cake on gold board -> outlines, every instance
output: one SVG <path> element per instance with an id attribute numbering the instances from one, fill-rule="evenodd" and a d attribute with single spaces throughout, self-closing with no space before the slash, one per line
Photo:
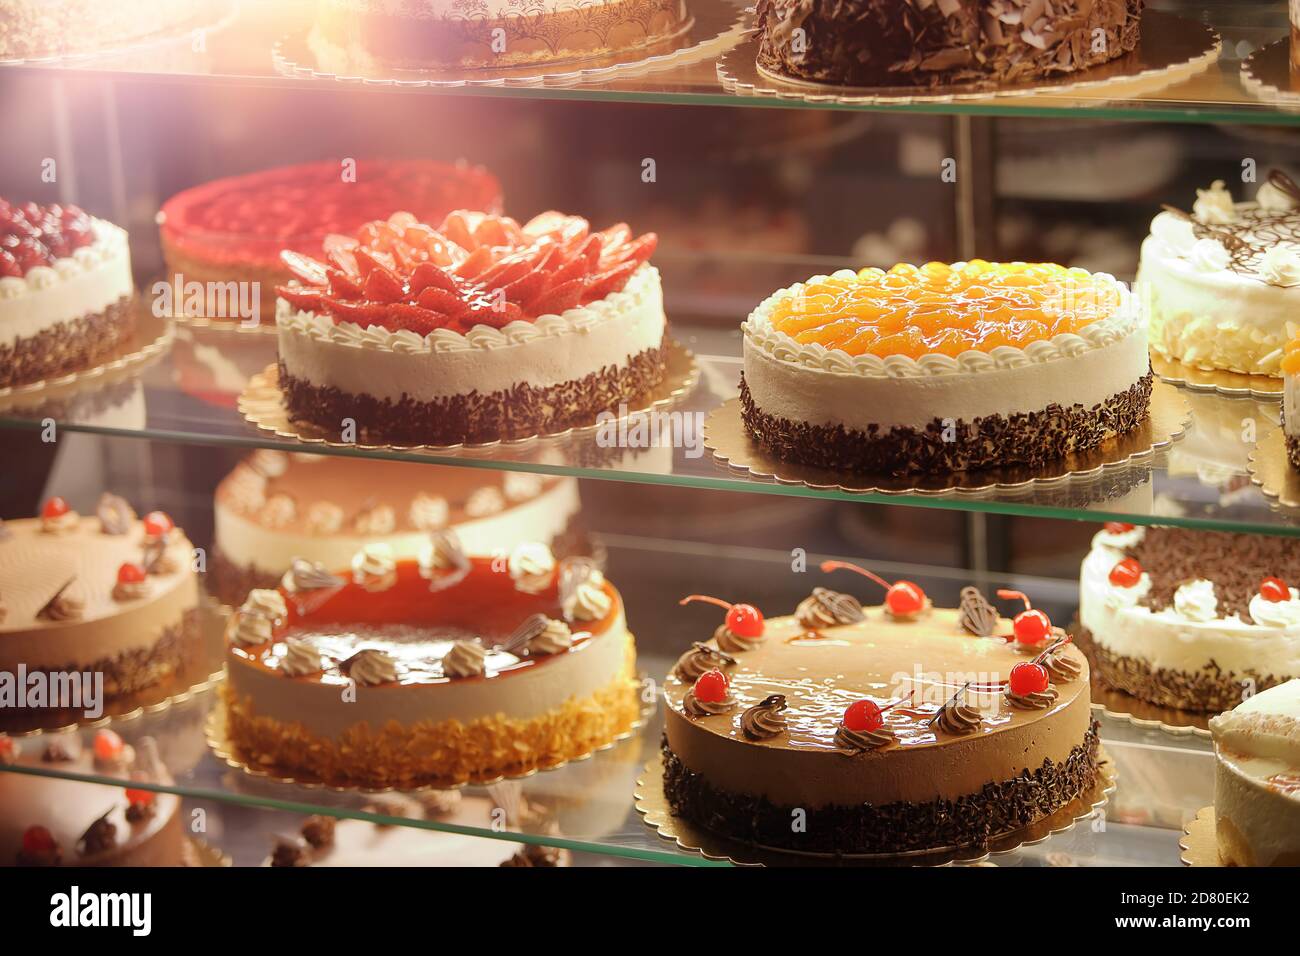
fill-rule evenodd
<path id="1" fill-rule="evenodd" d="M 397 560 L 386 545 L 369 545 L 337 576 L 321 565 L 298 564 L 277 590 L 254 590 L 228 623 L 224 726 L 214 732 L 214 744 L 232 762 L 276 777 L 371 789 L 451 785 L 523 775 L 593 753 L 630 732 L 640 722 L 640 686 L 635 673 L 635 648 L 618 591 L 584 558 L 557 562 L 545 545 L 520 545 L 507 557 L 467 557 L 452 534 L 435 531 L 418 560 Z"/>
<path id="2" fill-rule="evenodd" d="M 1097 725 L 1091 718 L 1087 662 L 1041 611 L 1026 607 L 1008 621 L 974 588 L 965 589 L 960 609 L 935 609 L 918 586 L 905 580 L 890 584 L 870 576 L 886 589 L 884 605 L 865 607 L 851 595 L 817 587 L 792 615 L 766 620 L 752 605 L 728 605 L 724 624 L 682 656 L 665 682 L 664 794 L 673 813 L 722 837 L 759 847 L 806 854 L 874 856 L 985 847 L 990 840 L 1048 816 L 1093 788 L 1099 773 Z M 999 598 L 1029 604 L 1019 592 L 999 592 Z"/>
<path id="3" fill-rule="evenodd" d="M 1300 866 L 1300 678 L 1251 696 L 1232 710 L 1213 718 L 1210 723 L 1215 745 L 1215 830 L 1220 862 L 1234 866 Z"/>
<path id="4" fill-rule="evenodd" d="M 342 569 L 365 544 L 385 544 L 397 559 L 416 559 L 433 531 L 452 530 L 469 554 L 487 555 L 528 542 L 541 542 L 563 557 L 588 549 L 579 524 L 580 504 L 576 480 L 523 473 L 439 467 L 425 464 L 277 451 L 264 448 L 246 458 L 218 485 L 214 502 L 215 541 L 207 584 L 214 595 L 226 605 L 239 606 L 252 588 L 275 588 L 297 559 Z"/>

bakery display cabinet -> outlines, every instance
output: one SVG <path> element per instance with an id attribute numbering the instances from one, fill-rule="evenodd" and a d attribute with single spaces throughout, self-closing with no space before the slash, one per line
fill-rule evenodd
<path id="1" fill-rule="evenodd" d="M 0 184 L 0 863 L 143 866 L 1276 866 L 1300 861 L 1300 470 L 1294 392 L 1300 373 L 1300 170 L 1294 163 L 1300 102 L 1285 4 L 1119 0 L 871 2 L 685 0 L 437 4 L 192 1 L 167 5 L 0 2 L 0 90 L 6 122 Z"/>

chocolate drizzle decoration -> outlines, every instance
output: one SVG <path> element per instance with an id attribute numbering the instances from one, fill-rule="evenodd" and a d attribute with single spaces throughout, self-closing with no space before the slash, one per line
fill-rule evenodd
<path id="1" fill-rule="evenodd" d="M 1282 211 L 1265 209 L 1256 204 L 1236 207 L 1236 221 L 1224 224 L 1202 222 L 1186 211 L 1167 204 L 1162 206 L 1164 210 L 1189 222 L 1197 239 L 1215 239 L 1229 252 L 1229 269 L 1248 278 L 1259 279 L 1259 267 L 1266 253 L 1280 244 L 1300 246 L 1300 208 Z M 1300 206 L 1300 187 L 1281 170 L 1274 169 L 1269 172 L 1266 182 L 1292 199 Z"/>
<path id="2" fill-rule="evenodd" d="M 531 615 L 523 620 L 498 648 L 513 654 L 517 654 L 527 647 L 530 642 L 542 634 L 548 626 L 549 618 L 544 614 L 539 612 Z"/>
<path id="3" fill-rule="evenodd" d="M 101 530 L 108 535 L 118 536 L 127 534 L 136 518 L 136 514 L 130 505 L 124 498 L 108 492 L 104 492 L 99 499 L 96 510 L 97 516 L 101 524 Z"/>
<path id="4" fill-rule="evenodd" d="M 779 694 L 774 694 L 768 696 L 758 704 L 749 708 L 742 714 L 741 723 L 742 732 L 746 738 L 756 741 L 770 739 L 786 731 L 787 720 L 783 712 L 787 706 L 786 696 Z"/>
<path id="5" fill-rule="evenodd" d="M 990 604 L 979 589 L 969 585 L 960 591 L 959 620 L 963 629 L 975 636 L 990 636 L 995 632 L 1000 616 L 996 609 Z"/>
<path id="6" fill-rule="evenodd" d="M 713 669 L 722 669 L 729 666 L 734 666 L 737 662 L 736 658 L 725 652 L 702 642 L 692 642 L 692 649 L 681 656 L 674 667 L 674 676 L 685 682 L 694 682 L 704 673 Z"/>

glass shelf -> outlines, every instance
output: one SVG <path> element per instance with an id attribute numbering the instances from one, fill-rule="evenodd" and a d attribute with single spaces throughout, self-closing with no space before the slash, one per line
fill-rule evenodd
<path id="1" fill-rule="evenodd" d="M 439 88 L 441 94 L 618 102 L 696 104 L 791 108 L 850 109 L 944 115 L 1077 117 L 1080 109 L 1097 118 L 1238 124 L 1300 124 L 1300 111 L 1261 101 L 1240 81 L 1240 60 L 1250 52 L 1287 35 L 1286 5 L 1255 0 L 1159 0 L 1148 5 L 1216 28 L 1224 39 L 1219 61 L 1200 74 L 1159 90 L 1125 97 L 1099 90 L 1049 96 L 896 105 L 845 106 L 730 94 L 719 85 L 712 56 L 636 76 L 565 86 L 530 86 L 524 84 Z M 338 88 L 428 92 L 426 87 L 366 81 L 343 81 L 285 76 L 276 70 L 271 47 L 286 34 L 304 30 L 311 14 L 301 0 L 239 3 L 229 0 L 234 15 L 210 18 L 224 25 L 204 35 L 201 45 L 188 33 L 171 42 L 140 47 L 117 54 L 24 63 L 8 69 L 51 75 L 68 72 L 97 74 L 109 78 L 292 85 L 320 89 Z M 691 0 L 694 6 L 721 4 L 728 0 Z"/>
<path id="2" fill-rule="evenodd" d="M 613 480 L 1029 516 L 1168 524 L 1300 536 L 1296 519 L 1274 508 L 1250 479 L 1245 466 L 1253 444 L 1242 439 L 1252 427 L 1260 437 L 1278 425 L 1278 404 L 1183 391 L 1194 415 L 1185 438 L 1151 458 L 1106 471 L 1096 478 L 977 493 L 855 493 L 764 481 L 725 467 L 700 445 L 643 448 L 603 447 L 597 434 L 441 452 L 378 450 L 296 443 L 256 429 L 234 409 L 239 382 L 275 363 L 275 337 L 259 333 L 222 333 L 180 327 L 172 351 L 145 371 L 140 382 L 124 382 L 57 403 L 0 409 L 0 428 L 40 429 L 50 419 L 65 430 L 194 443 L 298 449 L 314 453 L 397 459 Z M 674 337 L 695 353 L 700 372 L 698 387 L 675 408 L 698 428 L 710 412 L 738 394 L 740 333 L 674 321 Z"/>
<path id="3" fill-rule="evenodd" d="M 466 787 L 464 801 L 486 806 L 518 806 L 520 798 L 532 811 L 532 823 L 500 827 L 408 819 L 368 807 L 370 796 L 276 783 L 231 769 L 207 748 L 203 727 L 216 695 L 210 691 L 162 712 L 112 724 L 129 744 L 146 735 L 154 737 L 174 782 L 166 786 L 137 786 L 181 794 L 188 807 L 216 807 L 221 818 L 278 817 L 273 829 L 231 825 L 240 847 L 227 849 L 213 833 L 203 837 L 250 865 L 271 851 L 275 833 L 293 833 L 303 814 L 324 813 L 335 817 L 505 841 L 536 843 L 633 862 L 721 865 L 677 848 L 644 825 L 632 802 L 635 782 L 658 746 L 663 725 L 660 708 L 637 735 L 583 761 L 492 788 Z M 1102 717 L 1102 739 L 1118 773 L 1118 786 L 1100 818 L 1084 822 L 1040 845 L 995 858 L 999 866 L 1122 865 L 1178 865 L 1177 843 L 1184 823 L 1213 800 L 1212 750 L 1205 738 L 1167 734 Z M 627 535 L 607 540 L 610 576 L 621 588 L 637 638 L 639 666 L 654 681 L 667 672 L 689 637 L 681 628 L 698 617 L 676 606 L 676 598 L 706 576 L 718 593 L 758 594 L 760 609 L 769 614 L 788 613 L 812 584 L 808 575 L 791 573 L 788 552 L 780 547 L 714 548 L 669 547 L 669 542 Z M 972 582 L 986 589 L 1000 585 L 1024 590 L 1055 619 L 1066 620 L 1078 598 L 1073 582 L 1025 575 L 996 574 L 873 560 L 872 566 L 882 574 L 917 581 L 938 604 L 953 605 L 961 587 Z M 821 522 L 806 513 L 787 519 L 799 528 L 810 553 L 809 567 L 851 545 L 852 533 L 831 516 Z M 0 771 L 18 772 L 120 787 L 120 781 L 94 774 L 74 774 L 45 763 L 30 768 L 0 767 Z M 43 747 L 43 734 L 18 739 L 23 749 Z M 784 530 L 768 537 L 789 540 Z M 82 730 L 84 744 L 94 731 Z"/>

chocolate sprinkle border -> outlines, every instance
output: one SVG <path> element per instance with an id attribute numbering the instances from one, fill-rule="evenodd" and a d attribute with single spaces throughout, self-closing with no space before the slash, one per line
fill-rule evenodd
<path id="1" fill-rule="evenodd" d="M 1148 414 L 1153 381 L 1151 369 L 1129 388 L 1090 408 L 1053 404 L 1040 411 L 957 420 L 949 424 L 954 433 L 953 440 L 944 440 L 945 422 L 934 418 L 923 428 L 871 425 L 867 432 L 838 425 L 814 425 L 767 414 L 755 404 L 742 373 L 740 388 L 742 420 L 751 439 L 780 459 L 825 469 L 899 477 L 941 474 L 1014 465 L 1039 466 L 1097 446 L 1107 439 L 1138 427 Z"/>
<path id="2" fill-rule="evenodd" d="M 289 375 L 282 358 L 279 363 L 279 383 L 288 415 L 296 423 L 310 425 L 336 434 L 345 417 L 357 422 L 357 440 L 364 443 L 428 444 L 433 445 L 511 440 L 593 424 L 599 413 L 615 409 L 621 403 L 632 405 L 647 397 L 666 375 L 666 342 L 630 357 L 626 367 L 608 366 L 581 379 L 541 388 L 522 382 L 511 389 L 485 394 L 476 391 L 424 403 L 404 396 L 398 401 L 348 393 L 334 386 L 321 386 Z"/>
<path id="3" fill-rule="evenodd" d="M 986 784 L 980 791 L 954 800 L 939 799 L 928 803 L 898 802 L 879 807 L 871 805 L 806 808 L 806 832 L 792 833 L 790 823 L 795 808 L 777 805 L 763 797 L 721 790 L 683 763 L 663 737 L 664 793 L 672 812 L 719 835 L 748 844 L 802 852 L 834 855 L 922 852 L 947 847 L 984 849 L 993 838 L 1031 824 L 1053 813 L 1095 785 L 1099 771 L 1099 724 L 1093 720 L 1082 742 L 1072 749 L 1063 764 L 1045 760 L 1037 770 L 1026 770 L 1010 780 Z"/>
<path id="4" fill-rule="evenodd" d="M 102 310 L 60 322 L 29 337 L 19 337 L 12 344 L 0 345 L 0 388 L 19 386 L 90 368 L 111 357 L 121 345 L 131 337 L 135 329 L 134 296 L 124 296 Z"/>

